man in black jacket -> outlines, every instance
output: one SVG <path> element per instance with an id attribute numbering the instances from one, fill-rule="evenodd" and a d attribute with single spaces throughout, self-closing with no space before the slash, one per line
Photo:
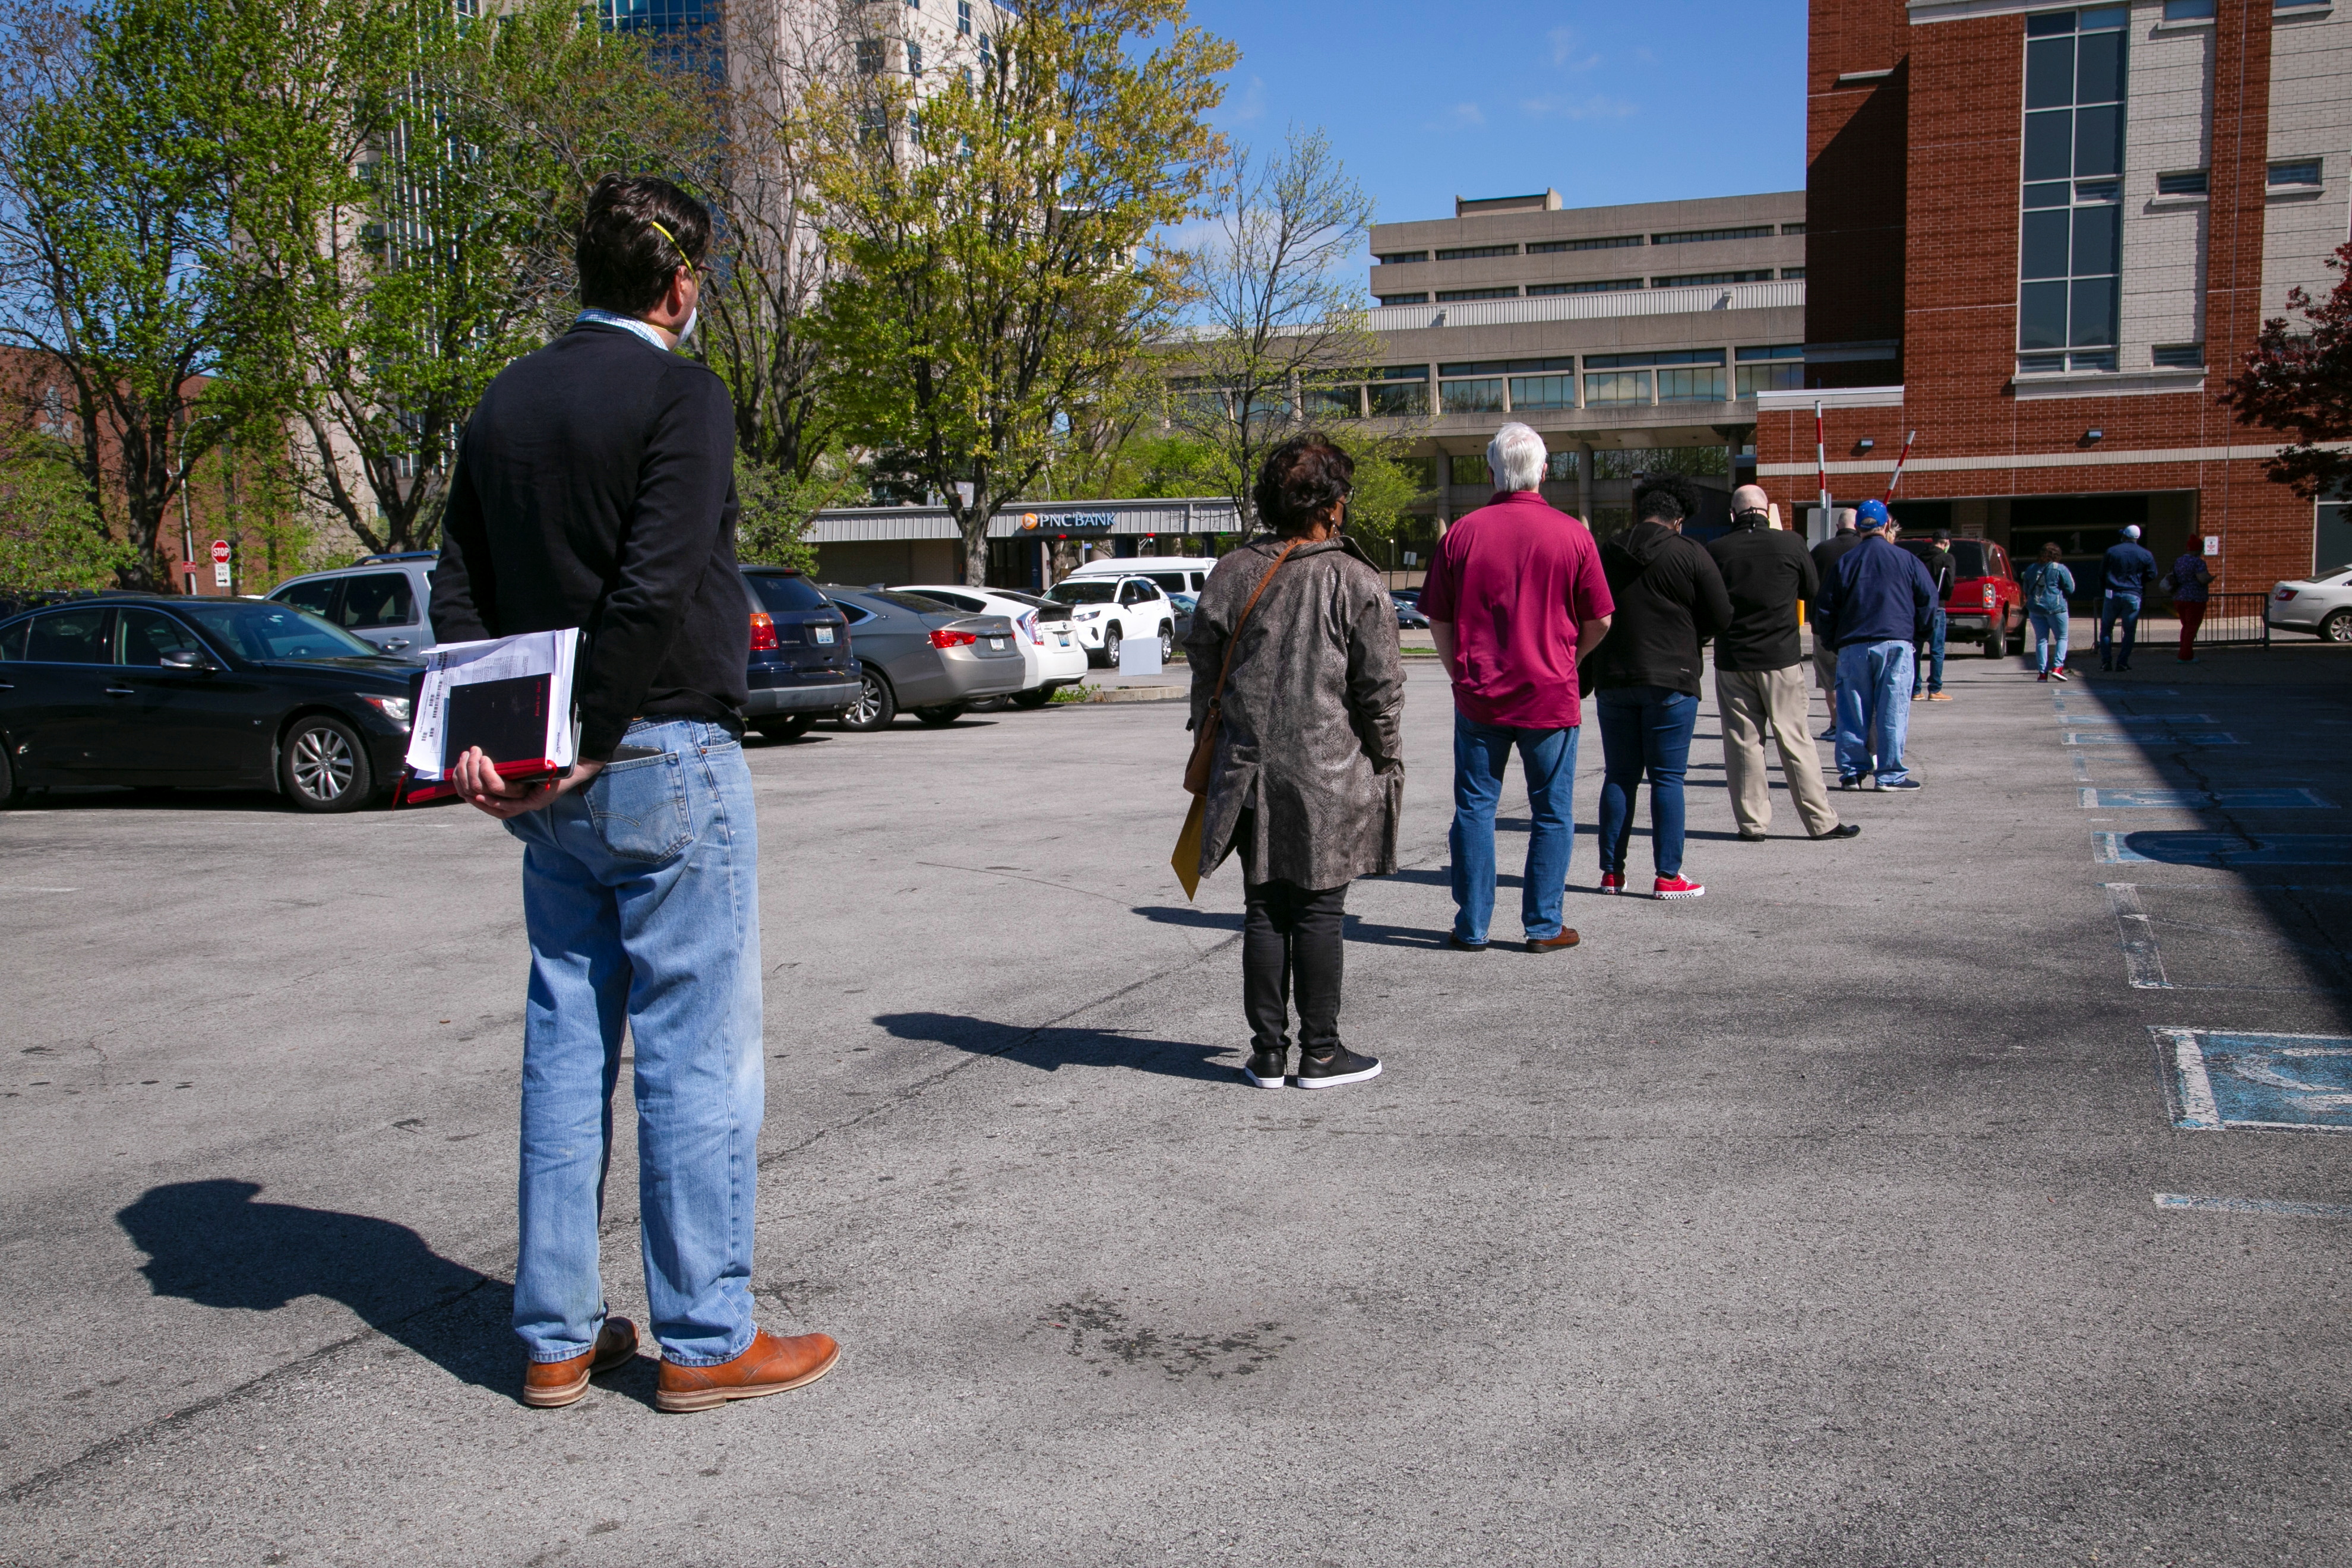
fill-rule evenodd
<path id="1" fill-rule="evenodd" d="M 525 1019 L 514 1327 L 526 1347 L 525 1404 L 566 1405 L 585 1394 L 591 1376 L 634 1359 L 635 1328 L 606 1312 L 598 1268 L 598 1229 L 624 1026 L 633 1042 L 643 1249 L 651 1325 L 663 1356 L 655 1402 L 665 1411 L 699 1410 L 810 1383 L 833 1366 L 838 1348 L 822 1333 L 782 1339 L 755 1328 L 749 1282 L 764 1091 L 756 811 L 740 741 L 751 621 L 733 552 L 732 405 L 717 375 L 672 352 L 692 327 L 710 223 L 705 209 L 667 181 L 606 176 L 592 193 L 577 244 L 583 312 L 570 331 L 504 370 L 483 395 L 461 439 L 433 597 L 435 628 L 445 642 L 579 627 L 586 634 L 574 684 L 580 761 L 560 783 L 525 787 L 503 780 L 477 748 L 454 771 L 459 793 L 522 841 L 525 914 L 533 960 Z"/>
<path id="2" fill-rule="evenodd" d="M 1700 509 L 1696 486 L 1685 475 L 1668 474 L 1647 479 L 1634 489 L 1635 526 L 1603 546 L 1600 557 L 1617 611 L 1608 637 L 1580 668 L 1587 686 L 1594 690 L 1605 759 L 1598 834 L 1602 892 L 1622 892 L 1633 797 L 1645 772 L 1650 778 L 1655 898 L 1696 899 L 1706 889 L 1681 876 L 1685 833 L 1684 780 L 1699 703 L 1705 645 L 1732 621 L 1732 609 L 1717 568 L 1705 548 L 1682 535 L 1683 524 Z"/>
<path id="3" fill-rule="evenodd" d="M 1716 643 L 1715 674 L 1728 786 L 1741 839 L 1761 840 L 1771 819 L 1771 806 L 1763 753 L 1763 730 L 1769 726 L 1778 744 L 1784 779 L 1806 830 L 1815 839 L 1852 837 L 1860 832 L 1858 825 L 1841 825 L 1822 782 L 1819 757 L 1809 727 L 1809 697 L 1804 682 L 1798 606 L 1815 596 L 1820 584 L 1811 557 L 1795 535 L 1769 528 L 1768 495 L 1759 486 L 1743 486 L 1732 496 L 1733 531 L 1706 546 L 1723 579 L 1733 614 Z"/>
<path id="4" fill-rule="evenodd" d="M 1950 548 L 1951 535 L 1948 529 L 1939 529 L 1932 535 L 1932 547 L 1922 558 L 1936 589 L 1937 599 L 1929 613 L 1928 632 L 1916 651 L 1912 700 L 1951 701 L 1943 688 L 1948 623 L 1947 612 L 1957 584 L 1957 560 Z"/>
<path id="5" fill-rule="evenodd" d="M 1819 584 L 1827 584 L 1838 559 L 1862 542 L 1852 511 L 1847 511 L 1833 536 L 1812 548 L 1811 554 Z M 1816 632 L 1813 649 L 1813 661 L 1818 686 L 1833 710 L 1836 689 L 1836 648 Z M 1815 604 L 1810 613 L 1817 627 L 1820 609 Z"/>

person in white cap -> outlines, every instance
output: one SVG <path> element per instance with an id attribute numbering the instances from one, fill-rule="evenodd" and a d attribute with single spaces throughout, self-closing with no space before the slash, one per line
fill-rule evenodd
<path id="1" fill-rule="evenodd" d="M 2121 541 L 2105 552 L 2104 563 L 2105 584 L 2097 643 L 2103 671 L 2129 671 L 2145 593 L 2158 574 L 2155 556 L 2138 542 L 2142 530 L 2135 524 L 2123 528 Z M 2120 649 L 2116 645 L 2114 636 L 2119 621 L 2121 633 Z"/>

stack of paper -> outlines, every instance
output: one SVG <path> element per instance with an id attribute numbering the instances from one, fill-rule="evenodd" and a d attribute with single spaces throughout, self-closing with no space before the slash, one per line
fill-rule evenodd
<path id="1" fill-rule="evenodd" d="M 415 708 L 405 764 L 417 785 L 404 792 L 404 801 L 420 801 L 452 792 L 438 785 L 467 750 L 479 747 L 503 778 L 520 779 L 557 775 L 570 769 L 577 755 L 577 724 L 573 716 L 572 682 L 579 632 L 574 628 L 439 646 L 430 651 Z"/>

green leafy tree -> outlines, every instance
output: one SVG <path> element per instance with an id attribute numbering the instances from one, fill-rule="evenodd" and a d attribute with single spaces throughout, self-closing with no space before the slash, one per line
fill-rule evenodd
<path id="1" fill-rule="evenodd" d="M 740 510 L 736 550 L 743 563 L 791 567 L 813 577 L 818 569 L 815 549 L 806 539 L 809 529 L 818 511 L 842 503 L 861 487 L 861 479 L 853 467 L 835 457 L 814 463 L 806 476 L 756 462 L 738 451 L 734 476 Z"/>
<path id="2" fill-rule="evenodd" d="M 812 99 L 822 150 L 812 181 L 824 243 L 841 272 L 828 283 L 817 336 L 832 357 L 846 437 L 913 454 L 920 479 L 947 500 L 965 545 L 969 582 L 985 582 L 987 527 L 998 510 L 1037 482 L 1062 450 L 1071 422 L 1099 404 L 1188 295 L 1183 257 L 1154 246 L 1153 236 L 1197 213 L 1216 173 L 1223 144 L 1202 118 L 1219 102 L 1235 50 L 1187 22 L 1182 0 L 1038 0 L 1003 26 L 991 58 L 935 61 L 943 88 L 923 93 L 900 43 L 873 38 L 862 69 Z"/>
<path id="3" fill-rule="evenodd" d="M 0 456 L 0 596 L 36 592 L 103 588 L 112 584 L 132 556 L 130 546 L 106 536 L 88 489 L 79 473 L 74 448 L 52 438 L 34 437 Z"/>

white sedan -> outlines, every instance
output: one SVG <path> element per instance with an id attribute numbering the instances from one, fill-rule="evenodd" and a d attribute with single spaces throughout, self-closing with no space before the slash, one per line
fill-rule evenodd
<path id="1" fill-rule="evenodd" d="M 2311 633 L 2325 641 L 2340 644 L 2352 643 L 2352 563 L 2316 572 L 2307 579 L 2275 584 L 2265 607 L 2266 622 L 2272 629 Z"/>
<path id="2" fill-rule="evenodd" d="M 1089 665 L 1087 650 L 1081 645 L 1067 605 L 1012 590 L 937 584 L 898 587 L 892 591 L 922 596 L 965 613 L 1000 615 L 1012 618 L 1015 628 L 1015 643 L 1024 657 L 1025 679 L 1024 688 L 1009 699 L 1018 707 L 1042 708 L 1058 688 L 1083 680 Z"/>

